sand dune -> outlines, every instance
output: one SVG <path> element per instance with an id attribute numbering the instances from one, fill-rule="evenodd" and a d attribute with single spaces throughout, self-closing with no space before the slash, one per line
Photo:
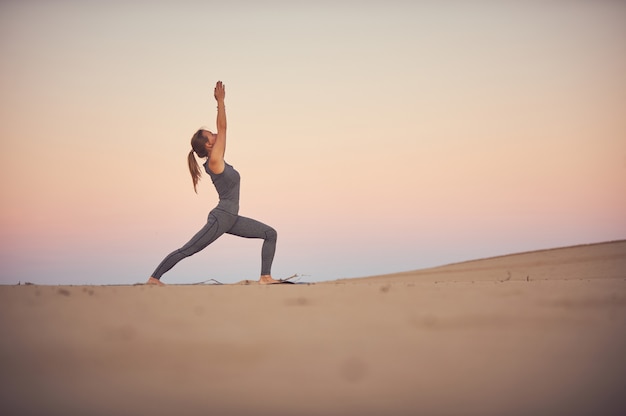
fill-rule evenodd
<path id="1" fill-rule="evenodd" d="M 379 278 L 385 278 L 388 282 L 439 281 L 486 281 L 529 280 L 593 279 L 622 278 L 626 277 L 626 240 L 528 252 L 470 261 L 427 269 L 350 280 L 356 282 L 364 279 Z"/>
<path id="2" fill-rule="evenodd" d="M 0 286 L 0 381 L 0 413 L 8 415 L 33 414 L 60 415 L 389 415 L 626 415 L 626 359 L 626 241 L 519 254 L 452 265 L 440 268 L 359 279 L 348 279 L 311 285 L 125 286 Z"/>

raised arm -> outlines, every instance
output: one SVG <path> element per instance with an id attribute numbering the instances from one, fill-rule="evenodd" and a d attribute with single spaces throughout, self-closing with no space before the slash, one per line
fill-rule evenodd
<path id="1" fill-rule="evenodd" d="M 224 100 L 225 100 L 225 88 L 222 82 L 218 81 L 216 84 L 214 91 L 214 96 L 217 102 L 217 131 L 216 140 L 212 148 L 209 160 L 209 167 L 211 171 L 217 174 L 222 173 L 225 167 L 224 159 L 226 144 L 226 133 L 227 125 Z"/>

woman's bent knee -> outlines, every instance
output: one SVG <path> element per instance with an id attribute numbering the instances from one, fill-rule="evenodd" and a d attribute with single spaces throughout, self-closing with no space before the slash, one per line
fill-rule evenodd
<path id="1" fill-rule="evenodd" d="M 277 233 L 275 229 L 271 227 L 267 227 L 269 228 L 265 231 L 266 240 L 277 240 Z"/>

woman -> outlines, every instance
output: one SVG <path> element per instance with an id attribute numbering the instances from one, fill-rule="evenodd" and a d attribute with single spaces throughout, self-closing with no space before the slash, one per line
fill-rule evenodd
<path id="1" fill-rule="evenodd" d="M 203 165 L 206 172 L 210 177 L 219 195 L 219 203 L 209 214 L 207 224 L 186 244 L 181 248 L 169 254 L 160 264 L 149 279 L 147 284 L 158 285 L 164 285 L 160 280 L 163 274 L 169 270 L 181 260 L 202 250 L 225 233 L 248 238 L 260 238 L 264 240 L 261 252 L 262 262 L 259 283 L 264 284 L 281 283 L 271 277 L 271 268 L 276 246 L 277 234 L 274 229 L 255 220 L 238 215 L 239 208 L 240 174 L 224 160 L 226 141 L 225 87 L 222 82 L 217 81 L 214 91 L 214 96 L 217 102 L 217 135 L 205 129 L 198 130 L 191 139 L 191 150 L 188 156 L 188 163 L 195 191 L 201 174 L 198 164 L 194 156 L 194 151 L 198 157 L 207 159 Z"/>

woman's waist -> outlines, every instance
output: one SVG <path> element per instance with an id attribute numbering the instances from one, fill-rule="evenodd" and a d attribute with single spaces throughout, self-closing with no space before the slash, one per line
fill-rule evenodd
<path id="1" fill-rule="evenodd" d="M 234 200 L 224 199 L 220 200 L 216 208 L 233 214 L 237 215 L 239 210 L 239 202 Z"/>

